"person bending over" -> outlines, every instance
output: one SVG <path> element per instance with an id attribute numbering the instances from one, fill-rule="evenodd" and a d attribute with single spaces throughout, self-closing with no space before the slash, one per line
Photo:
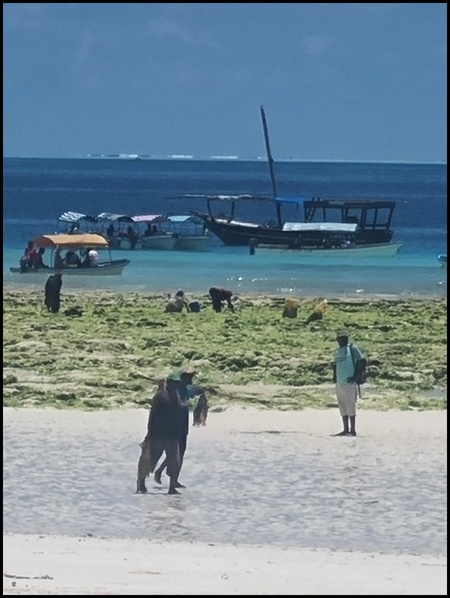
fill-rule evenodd
<path id="1" fill-rule="evenodd" d="M 234 312 L 234 307 L 232 303 L 233 291 L 229 290 L 219 287 L 211 287 L 209 290 L 209 295 L 212 301 L 212 306 L 215 312 L 220 313 L 223 307 L 223 303 L 225 302 L 230 310 Z"/>

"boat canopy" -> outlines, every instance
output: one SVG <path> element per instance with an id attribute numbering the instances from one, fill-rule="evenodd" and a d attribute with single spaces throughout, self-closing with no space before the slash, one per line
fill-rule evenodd
<path id="1" fill-rule="evenodd" d="M 158 214 L 160 215 L 139 215 L 131 217 L 132 222 L 136 223 L 141 222 L 149 222 L 147 223 L 156 222 L 164 222 L 168 220 L 168 217 L 164 215 Z"/>
<path id="2" fill-rule="evenodd" d="M 319 223 L 308 223 L 290 222 L 286 222 L 283 227 L 283 231 L 318 231 L 325 232 L 348 233 L 356 233 L 358 226 L 356 223 L 335 223 L 331 222 Z"/>
<path id="3" fill-rule="evenodd" d="M 181 224 L 189 222 L 200 224 L 204 222 L 197 216 L 195 215 L 169 215 L 168 218 L 169 221 L 176 224 Z"/>
<path id="4" fill-rule="evenodd" d="M 84 233 L 80 234 L 65 234 L 45 235 L 41 235 L 35 238 L 33 242 L 36 247 L 51 248 L 61 247 L 79 249 L 83 247 L 108 247 L 109 245 L 108 241 L 100 235 L 91 233 Z"/>
<path id="5" fill-rule="evenodd" d="M 119 222 L 133 222 L 133 218 L 129 216 L 124 214 L 117 214 L 106 212 L 104 212 L 98 215 L 98 219 L 109 220 L 114 222 L 118 221 Z"/>
<path id="6" fill-rule="evenodd" d="M 203 199 L 209 201 L 213 201 L 217 200 L 222 201 L 236 202 L 255 201 L 259 201 L 283 203 L 303 204 L 305 198 L 298 197 L 278 196 L 275 198 L 270 195 L 258 195 L 248 194 L 228 195 L 222 194 L 212 195 L 190 194 L 185 194 L 176 198 L 183 199 Z"/>
<path id="7" fill-rule="evenodd" d="M 305 200 L 304 204 L 305 209 L 318 208 L 338 208 L 367 209 L 380 209 L 385 208 L 394 210 L 397 201 L 389 200 L 357 199 L 351 199 L 344 198 L 340 199 L 316 198 L 317 199 Z"/>
<path id="8" fill-rule="evenodd" d="M 67 211 L 59 216 L 59 220 L 64 222 L 77 223 L 81 220 L 84 220 L 90 222 L 97 222 L 99 218 L 97 216 L 70 211 Z"/>

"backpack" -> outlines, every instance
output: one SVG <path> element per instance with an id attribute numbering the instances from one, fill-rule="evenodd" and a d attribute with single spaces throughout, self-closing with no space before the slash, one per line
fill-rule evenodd
<path id="1" fill-rule="evenodd" d="M 355 378 L 356 384 L 361 385 L 367 382 L 367 376 L 368 378 L 367 369 L 367 362 L 366 358 L 355 359 L 353 348 L 353 344 L 350 344 L 350 351 L 355 371 Z M 358 369 L 357 367 L 358 364 Z"/>

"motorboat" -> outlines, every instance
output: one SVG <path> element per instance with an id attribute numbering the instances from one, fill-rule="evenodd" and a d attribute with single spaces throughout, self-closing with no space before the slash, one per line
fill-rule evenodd
<path id="1" fill-rule="evenodd" d="M 210 235 L 208 230 L 203 224 L 202 220 L 194 215 L 169 215 L 168 220 L 170 229 L 175 236 L 175 240 L 174 250 L 191 251 L 206 251 L 210 243 Z"/>
<path id="2" fill-rule="evenodd" d="M 29 276 L 55 273 L 60 272 L 65 276 L 116 276 L 122 274 L 123 270 L 131 261 L 127 259 L 112 260 L 109 244 L 106 238 L 98 234 L 92 233 L 81 233 L 71 234 L 63 233 L 61 234 L 48 234 L 40 235 L 33 240 L 33 244 L 37 249 L 42 248 L 51 250 L 50 263 L 49 267 L 42 267 L 38 268 L 18 266 L 9 268 L 11 273 Z M 109 260 L 104 260 L 100 259 L 96 265 L 68 265 L 60 256 L 61 262 L 55 268 L 55 256 L 64 250 L 74 252 L 80 251 L 85 252 L 89 249 L 102 250 L 108 250 Z"/>

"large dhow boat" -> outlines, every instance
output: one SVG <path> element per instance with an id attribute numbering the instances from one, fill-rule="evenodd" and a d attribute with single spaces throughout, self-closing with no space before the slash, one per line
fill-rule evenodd
<path id="1" fill-rule="evenodd" d="M 226 245 L 235 246 L 256 246 L 266 244 L 298 249 L 318 248 L 321 243 L 329 244 L 319 225 L 342 224 L 356 224 L 353 240 L 356 246 L 386 244 L 391 242 L 394 232 L 391 227 L 396 202 L 392 200 L 371 200 L 351 198 L 318 198 L 288 197 L 278 195 L 266 119 L 262 105 L 261 111 L 268 162 L 272 186 L 272 195 L 235 194 L 197 195 L 192 194 L 182 195 L 183 199 L 195 198 L 206 200 L 207 212 L 195 212 L 203 221 L 205 226 Z M 258 223 L 239 218 L 239 211 L 248 213 L 250 204 L 253 212 L 267 213 L 268 207 L 273 210 L 274 220 Z M 283 217 L 283 211 L 294 206 L 296 213 L 303 208 L 303 222 L 287 222 Z M 334 239 L 345 241 L 348 231 L 345 227 L 341 232 L 338 228 L 334 232 Z M 394 254 L 402 244 L 397 242 L 393 247 Z"/>
<path id="2" fill-rule="evenodd" d="M 48 234 L 40 235 L 33 240 L 34 247 L 38 250 L 42 248 L 50 250 L 49 264 L 43 267 L 37 267 L 21 265 L 17 267 L 10 267 L 10 272 L 27 276 L 50 274 L 60 272 L 65 276 L 117 276 L 122 274 L 124 268 L 131 262 L 127 259 L 113 260 L 108 242 L 102 235 L 91 233 L 67 234 Z M 84 256 L 93 250 L 96 256 L 95 263 L 89 263 L 88 259 L 82 259 L 77 252 Z M 71 263 L 67 256 L 67 251 L 76 258 L 76 263 Z M 101 259 L 101 252 L 107 250 L 109 259 Z"/>

